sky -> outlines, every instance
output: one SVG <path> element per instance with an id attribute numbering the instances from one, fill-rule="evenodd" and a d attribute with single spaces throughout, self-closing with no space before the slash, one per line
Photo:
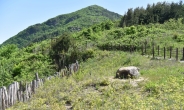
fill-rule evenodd
<path id="1" fill-rule="evenodd" d="M 17 34 L 21 31 L 32 25 L 46 21 L 51 18 L 58 16 L 58 15 L 71 13 L 91 5 L 98 5 L 110 11 L 112 11 L 122 15 L 130 8 L 142 7 L 146 8 L 147 4 L 151 4 L 165 1 L 170 3 L 173 2 L 179 2 L 179 0 L 0 0 L 0 44 Z"/>

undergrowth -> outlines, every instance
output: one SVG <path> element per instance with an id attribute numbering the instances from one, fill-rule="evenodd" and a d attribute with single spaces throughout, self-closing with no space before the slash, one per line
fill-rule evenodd
<path id="1" fill-rule="evenodd" d="M 141 56 L 135 53 L 131 54 L 123 52 L 113 51 L 97 51 L 94 58 L 89 59 L 85 62 L 81 63 L 80 70 L 75 74 L 69 77 L 55 78 L 51 80 L 46 82 L 43 87 L 40 87 L 29 101 L 25 103 L 20 102 L 7 110 L 61 110 L 70 109 L 77 110 L 86 109 L 113 110 L 117 109 L 126 110 L 138 109 L 139 110 L 155 109 L 160 110 L 180 109 L 184 109 L 184 85 L 184 71 L 183 64 L 174 61 L 166 60 L 151 60 L 149 57 Z M 131 64 L 140 68 L 141 77 L 145 79 L 137 83 L 137 86 L 133 86 L 131 82 L 137 79 L 130 79 L 124 80 L 118 79 L 114 79 L 115 73 L 118 68 L 122 66 L 130 66 Z"/>

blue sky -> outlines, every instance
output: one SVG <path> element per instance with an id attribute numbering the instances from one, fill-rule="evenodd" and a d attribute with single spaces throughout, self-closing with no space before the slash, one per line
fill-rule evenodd
<path id="1" fill-rule="evenodd" d="M 141 6 L 146 7 L 149 2 L 149 4 L 166 1 L 169 2 L 179 2 L 179 0 L 0 0 L 0 44 L 4 42 L 4 41 L 17 34 L 21 31 L 28 27 L 28 26 L 33 25 L 37 23 L 41 23 L 45 21 L 58 15 L 70 13 L 86 7 L 92 5 L 98 5 L 104 7 L 104 8 L 122 15 L 126 12 L 128 8 L 132 8 L 141 7 Z"/>

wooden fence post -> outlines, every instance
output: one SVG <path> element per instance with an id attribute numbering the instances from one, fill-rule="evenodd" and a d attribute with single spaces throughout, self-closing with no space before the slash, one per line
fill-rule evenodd
<path id="1" fill-rule="evenodd" d="M 23 96 L 23 102 L 25 102 L 29 99 L 28 94 L 27 84 L 26 82 L 25 89 Z"/>
<path id="2" fill-rule="evenodd" d="M 158 55 L 159 57 L 159 53 L 160 49 L 159 51 L 160 48 L 158 44 Z"/>
<path id="3" fill-rule="evenodd" d="M 132 48 L 130 44 L 129 46 L 129 52 L 131 53 L 132 52 Z"/>
<path id="4" fill-rule="evenodd" d="M 7 90 L 5 86 L 4 86 L 0 88 L 0 110 L 4 110 L 9 107 L 8 104 L 8 97 L 9 97 L 7 93 Z"/>
<path id="5" fill-rule="evenodd" d="M 38 73 L 35 73 L 35 76 L 36 80 L 40 80 L 39 79 Z"/>
<path id="6" fill-rule="evenodd" d="M 88 48 L 88 42 L 86 40 L 86 48 Z"/>
<path id="7" fill-rule="evenodd" d="M 184 48 L 183 46 L 182 58 L 183 61 L 184 59 Z"/>
<path id="8" fill-rule="evenodd" d="M 172 47 L 170 45 L 170 59 L 172 56 Z"/>
<path id="9" fill-rule="evenodd" d="M 34 94 L 37 87 L 36 84 L 36 80 L 33 80 L 32 83 L 32 91 Z"/>
<path id="10" fill-rule="evenodd" d="M 146 51 L 147 43 L 145 43 L 145 52 L 143 53 L 147 54 L 146 53 L 147 49 Z"/>
<path id="11" fill-rule="evenodd" d="M 111 42 L 111 45 L 110 48 L 111 46 L 110 50 L 113 50 L 112 44 Z"/>
<path id="12" fill-rule="evenodd" d="M 153 46 L 152 52 L 153 54 L 153 58 L 155 58 L 155 56 L 154 53 L 155 55 L 154 48 L 154 44 Z"/>
<path id="13" fill-rule="evenodd" d="M 4 86 L 0 88 L 0 110 L 4 110 L 9 107 L 13 106 L 17 101 L 21 101 L 25 102 L 26 101 L 30 98 L 33 93 L 35 93 L 36 88 L 37 88 L 43 85 L 43 79 L 39 79 L 38 73 L 35 73 L 35 76 L 36 80 L 33 80 L 31 83 L 27 84 L 27 82 L 24 88 L 22 82 L 18 83 L 19 82 L 14 82 L 8 86 L 7 90 L 5 86 Z M 76 70 L 73 72 L 75 72 L 80 68 L 77 60 L 76 63 L 74 64 L 76 64 L 74 69 Z M 56 76 L 60 77 L 60 73 L 59 73 L 57 74 L 56 75 Z M 68 72 L 66 67 L 66 69 L 62 72 Z M 54 78 L 52 77 L 54 76 L 50 76 L 50 77 L 47 78 L 49 79 Z"/>
<path id="14" fill-rule="evenodd" d="M 176 61 L 178 61 L 178 48 L 176 48 Z"/>
<path id="15" fill-rule="evenodd" d="M 164 60 L 166 56 L 166 50 L 164 46 Z"/>
<path id="16" fill-rule="evenodd" d="M 23 101 L 23 86 L 21 81 L 19 85 L 18 97 L 18 101 Z"/>
<path id="17" fill-rule="evenodd" d="M 18 97 L 19 83 L 17 82 L 12 83 L 11 85 L 9 85 L 8 89 L 8 93 L 9 97 L 8 102 L 9 106 L 11 106 L 15 104 L 18 98 Z"/>
<path id="18" fill-rule="evenodd" d="M 142 52 L 142 55 L 144 55 L 144 46 L 142 44 L 142 50 L 141 48 Z"/>
<path id="19" fill-rule="evenodd" d="M 132 49 L 134 50 L 131 51 L 135 52 L 136 50 L 136 46 L 132 45 Z"/>

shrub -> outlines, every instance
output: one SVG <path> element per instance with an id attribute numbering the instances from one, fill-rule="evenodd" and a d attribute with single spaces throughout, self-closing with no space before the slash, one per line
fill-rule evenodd
<path id="1" fill-rule="evenodd" d="M 145 92 L 146 90 L 149 94 L 149 96 L 157 95 L 159 93 L 159 89 L 157 84 L 153 82 L 148 82 L 145 86 Z"/>
<path id="2" fill-rule="evenodd" d="M 100 82 L 100 86 L 108 86 L 110 83 L 111 82 L 107 79 L 105 79 Z"/>
<path id="3" fill-rule="evenodd" d="M 82 57 L 83 61 L 84 61 L 89 58 L 93 58 L 95 55 L 95 54 L 94 50 L 90 49 L 88 49 L 82 53 Z"/>
<path id="4" fill-rule="evenodd" d="M 125 35 L 124 31 L 119 29 L 117 29 L 109 33 L 109 35 L 116 39 L 120 38 Z"/>
<path id="5" fill-rule="evenodd" d="M 136 30 L 135 26 L 130 26 L 132 27 L 126 27 L 125 30 L 126 35 L 129 35 L 136 34 L 137 30 Z"/>
<path id="6" fill-rule="evenodd" d="M 184 40 L 184 35 L 181 35 L 177 33 L 174 33 L 172 39 L 173 39 L 178 42 L 183 42 Z"/>

